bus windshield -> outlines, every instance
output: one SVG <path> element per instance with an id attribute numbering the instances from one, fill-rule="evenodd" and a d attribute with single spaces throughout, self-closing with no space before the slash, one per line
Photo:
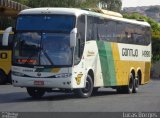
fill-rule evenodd
<path id="1" fill-rule="evenodd" d="M 23 15 L 18 17 L 17 22 L 15 38 L 14 42 L 13 59 L 13 64 L 32 65 L 55 66 L 71 66 L 72 64 L 73 49 L 70 47 L 70 34 L 71 30 L 75 27 L 75 16 L 67 15 Z"/>
<path id="2" fill-rule="evenodd" d="M 72 64 L 72 50 L 69 44 L 69 34 L 55 33 L 44 33 L 30 32 L 26 32 L 24 33 L 17 33 L 15 37 L 14 52 L 14 63 L 19 64 L 40 65 L 44 65 L 63 66 L 68 66 Z"/>
<path id="3" fill-rule="evenodd" d="M 17 22 L 16 30 L 23 31 L 21 30 L 25 31 L 23 30 L 34 31 L 36 30 L 40 31 L 44 31 L 61 32 L 70 32 L 73 28 L 75 24 L 75 16 L 69 15 L 23 15 L 18 17 Z"/>

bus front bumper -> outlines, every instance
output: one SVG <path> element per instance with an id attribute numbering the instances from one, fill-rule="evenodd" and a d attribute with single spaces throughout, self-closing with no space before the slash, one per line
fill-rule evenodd
<path id="1" fill-rule="evenodd" d="M 18 87 L 36 87 L 51 88 L 64 88 L 69 89 L 73 88 L 71 78 L 38 78 L 20 77 L 12 75 L 12 80 L 13 86 Z"/>

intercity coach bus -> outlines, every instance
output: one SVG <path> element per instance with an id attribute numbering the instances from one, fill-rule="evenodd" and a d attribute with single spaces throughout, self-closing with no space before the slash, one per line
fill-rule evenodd
<path id="1" fill-rule="evenodd" d="M 138 92 L 138 87 L 149 82 L 150 80 L 151 56 L 151 39 L 150 26 L 148 23 L 140 21 L 125 19 L 119 13 L 109 12 L 102 10 L 98 10 L 99 13 L 89 10 L 85 10 L 73 8 L 35 8 L 22 11 L 18 16 L 15 31 L 15 36 L 13 48 L 13 60 L 12 73 L 13 85 L 17 87 L 25 87 L 29 95 L 34 98 L 40 98 L 47 92 L 57 89 L 62 90 L 70 90 L 76 93 L 80 97 L 85 98 L 91 96 L 91 94 L 95 92 L 101 87 L 110 87 L 118 90 L 116 91 L 130 94 Z"/>
<path id="2" fill-rule="evenodd" d="M 10 27 L 8 28 L 4 31 L 0 31 L 0 84 L 11 83 L 11 65 L 12 59 L 11 61 L 12 53 L 12 45 L 13 37 L 14 33 L 11 30 L 13 29 Z M 9 35 L 6 35 L 7 34 Z"/>

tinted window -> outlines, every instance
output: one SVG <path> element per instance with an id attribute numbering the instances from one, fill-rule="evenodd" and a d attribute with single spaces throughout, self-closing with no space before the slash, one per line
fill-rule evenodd
<path id="1" fill-rule="evenodd" d="M 73 29 L 75 22 L 75 18 L 74 16 L 66 15 L 41 15 L 43 16 L 37 15 L 26 15 L 22 16 L 19 16 L 17 20 L 17 25 L 16 29 L 19 30 L 39 30 L 46 31 L 63 32 L 69 32 Z"/>
<path id="2" fill-rule="evenodd" d="M 79 16 L 77 20 L 77 28 L 78 32 L 77 37 L 77 41 L 75 49 L 75 57 L 74 60 L 75 58 L 74 63 L 77 64 L 79 63 L 82 56 L 84 50 L 85 36 L 85 16 L 83 15 L 81 16 Z"/>
<path id="3" fill-rule="evenodd" d="M 87 30 L 87 40 L 102 40 L 112 42 L 124 43 L 129 44 L 143 45 L 147 45 L 150 44 L 151 38 L 150 32 L 150 28 L 148 27 L 132 24 L 126 23 L 124 22 L 107 19 L 97 17 L 89 16 L 87 20 L 88 25 Z"/>

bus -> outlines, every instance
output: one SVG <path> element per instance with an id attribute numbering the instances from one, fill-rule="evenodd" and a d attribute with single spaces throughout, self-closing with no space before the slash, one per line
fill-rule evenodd
<path id="1" fill-rule="evenodd" d="M 34 98 L 40 98 L 47 92 L 56 90 L 63 91 L 71 91 L 80 97 L 85 98 L 90 97 L 93 93 L 97 92 L 100 87 L 110 87 L 117 90 L 118 93 L 137 93 L 138 91 L 139 85 L 147 84 L 150 80 L 151 56 L 151 37 L 150 26 L 147 22 L 125 19 L 120 14 L 112 12 L 107 13 L 107 11 L 101 10 L 97 10 L 72 8 L 35 8 L 21 11 L 17 18 L 13 48 L 12 77 L 13 81 L 12 82 L 15 87 L 25 87 L 29 95 Z"/>
<path id="2" fill-rule="evenodd" d="M 13 37 L 14 33 L 12 32 L 12 28 L 10 27 L 8 28 L 4 31 L 0 31 L 0 85 L 7 83 L 11 83 L 11 65 L 12 59 L 11 61 L 12 53 L 12 45 Z"/>

